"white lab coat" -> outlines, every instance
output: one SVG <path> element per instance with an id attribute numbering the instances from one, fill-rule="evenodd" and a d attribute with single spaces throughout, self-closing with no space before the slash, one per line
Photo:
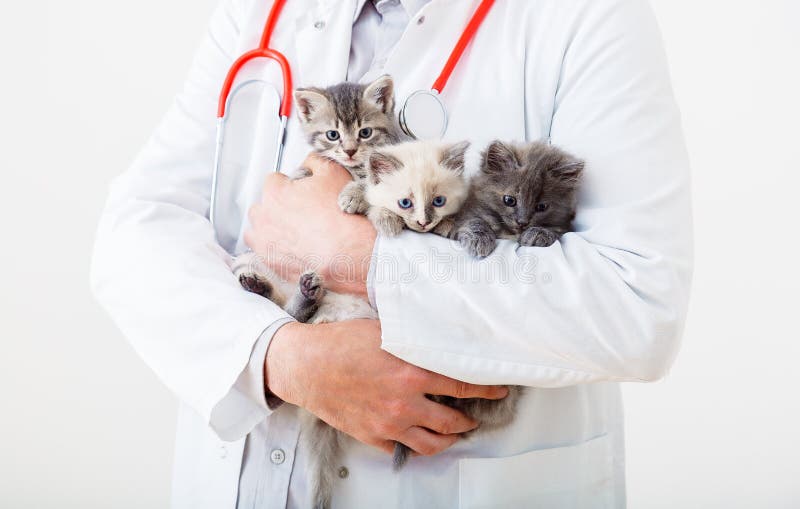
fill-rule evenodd
<path id="1" fill-rule="evenodd" d="M 379 239 L 373 289 L 383 328 L 383 348 L 403 359 L 448 376 L 476 383 L 525 385 L 531 387 L 511 428 L 462 442 L 439 456 L 412 462 L 401 474 L 391 473 L 388 458 L 364 446 L 352 445 L 345 460 L 351 475 L 335 489 L 335 507 L 462 507 L 624 507 L 623 417 L 617 381 L 651 381 L 664 376 L 677 351 L 686 310 L 691 272 L 691 219 L 688 163 L 659 33 L 646 0 L 498 0 L 455 71 L 442 97 L 450 113 L 447 139 L 470 139 L 477 150 L 493 139 L 532 140 L 545 138 L 588 160 L 575 229 L 550 248 L 522 248 L 503 240 L 491 258 L 475 263 L 446 239 L 407 232 L 394 239 Z M 232 59 L 256 45 L 271 2 L 254 0 L 229 0 L 220 5 L 182 93 L 132 168 L 115 180 L 99 230 L 93 266 L 93 284 L 97 295 L 143 359 L 182 401 L 177 436 L 173 506 L 220 509 L 235 506 L 244 437 L 259 420 L 275 418 L 258 398 L 236 384 L 260 332 L 286 314 L 270 303 L 240 290 L 207 222 L 217 94 Z M 288 1 L 272 41 L 291 60 L 296 86 L 331 84 L 345 79 L 356 0 Z M 433 0 L 414 18 L 385 67 L 395 79 L 398 100 L 433 83 L 478 0 Z M 284 168 L 295 168 L 309 151 L 294 117 L 290 122 Z M 245 71 L 273 81 L 281 88 L 276 66 L 262 63 Z M 262 122 L 253 127 L 255 140 L 273 140 L 277 122 Z M 226 226 L 233 236 L 239 226 Z"/>

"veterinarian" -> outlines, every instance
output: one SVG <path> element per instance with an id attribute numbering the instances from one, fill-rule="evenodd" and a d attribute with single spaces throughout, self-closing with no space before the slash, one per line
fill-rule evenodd
<path id="1" fill-rule="evenodd" d="M 692 260 L 689 168 L 659 32 L 646 0 L 497 0 L 465 52 L 441 97 L 449 115 L 445 139 L 469 139 L 477 152 L 492 140 L 548 140 L 588 161 L 574 229 L 550 248 L 523 248 L 503 240 L 489 259 L 476 262 L 447 239 L 407 232 L 393 239 L 379 238 L 365 218 L 339 213 L 335 197 L 349 177 L 343 169 L 315 159 L 306 161 L 316 176 L 298 182 L 270 175 L 243 235 L 251 247 L 275 260 L 314 259 L 332 291 L 348 291 L 372 300 L 381 319 L 310 326 L 296 323 L 271 302 L 242 290 L 230 271 L 228 254 L 217 245 L 208 219 L 218 93 L 233 60 L 257 44 L 272 2 L 265 0 L 224 0 L 216 11 L 182 93 L 132 167 L 114 181 L 98 234 L 92 273 L 94 291 L 138 353 L 180 400 L 172 500 L 175 508 L 305 508 L 308 493 L 295 406 L 304 407 L 356 438 L 342 458 L 333 504 L 337 508 L 625 507 L 623 418 L 619 382 L 655 381 L 665 375 L 677 352 L 687 306 Z M 429 88 L 476 8 L 479 0 L 288 0 L 270 43 L 288 57 L 296 86 L 324 86 L 347 80 L 365 82 L 387 72 L 395 79 L 398 105 L 415 90 Z M 427 393 L 500 398 L 507 383 L 530 387 L 511 426 L 466 440 L 457 435 L 476 424 L 424 398 Z M 282 166 L 285 172 L 302 164 L 310 151 L 293 117 L 289 123 Z M 422 454 L 399 473 L 393 473 L 388 452 L 396 439 Z M 257 151 L 261 140 L 274 140 L 280 126 L 276 116 L 247 125 Z M 281 74 L 275 64 L 265 62 L 246 71 L 282 88 Z M 287 278 L 298 277 L 301 263 L 283 263 Z M 261 181 L 242 186 L 258 199 Z M 242 218 L 253 200 L 240 204 Z"/>

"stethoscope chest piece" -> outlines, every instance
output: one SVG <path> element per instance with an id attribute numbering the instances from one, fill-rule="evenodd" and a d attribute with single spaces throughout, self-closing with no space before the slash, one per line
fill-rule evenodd
<path id="1" fill-rule="evenodd" d="M 437 92 L 433 90 L 418 90 L 410 95 L 405 101 L 399 113 L 398 119 L 401 128 L 406 135 L 418 140 L 430 140 L 442 138 L 446 131 L 448 122 L 447 111 Z"/>

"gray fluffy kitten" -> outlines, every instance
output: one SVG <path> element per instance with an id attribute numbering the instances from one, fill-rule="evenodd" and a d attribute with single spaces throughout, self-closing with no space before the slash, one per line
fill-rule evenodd
<path id="1" fill-rule="evenodd" d="M 540 142 L 521 144 L 509 144 L 495 140 L 484 150 L 481 171 L 471 180 L 469 197 L 455 220 L 455 227 L 448 237 L 456 239 L 474 256 L 480 258 L 486 257 L 494 250 L 497 238 L 517 239 L 521 246 L 547 247 L 551 245 L 562 235 L 570 230 L 575 214 L 578 188 L 584 167 L 583 161 L 554 146 Z"/>

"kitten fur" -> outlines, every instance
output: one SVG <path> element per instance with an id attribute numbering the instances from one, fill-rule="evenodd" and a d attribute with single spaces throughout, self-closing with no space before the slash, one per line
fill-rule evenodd
<path id="1" fill-rule="evenodd" d="M 411 141 L 373 150 L 367 163 L 367 176 L 364 180 L 364 200 L 366 204 L 366 214 L 378 231 L 387 236 L 397 235 L 404 227 L 422 233 L 431 231 L 446 236 L 452 225 L 450 218 L 458 212 L 467 197 L 468 183 L 464 175 L 464 158 L 469 142 L 451 143 L 423 141 Z M 411 205 L 403 208 L 403 202 Z"/>
<path id="2" fill-rule="evenodd" d="M 300 322 L 316 324 L 353 319 L 378 319 L 377 312 L 365 301 L 353 296 L 326 291 L 321 277 L 312 271 L 302 274 L 297 285 L 287 283 L 266 267 L 258 255 L 247 253 L 236 258 L 232 269 L 245 289 L 271 300 Z M 314 509 L 326 509 L 330 507 L 332 493 L 339 464 L 340 451 L 344 435 L 309 412 L 299 408 L 302 448 L 309 452 L 309 478 Z"/>
<path id="3" fill-rule="evenodd" d="M 510 144 L 494 140 L 483 153 L 480 172 L 472 179 L 466 204 L 455 219 L 455 225 L 449 236 L 458 240 L 469 253 L 478 258 L 486 257 L 494 250 L 497 237 L 517 240 L 521 246 L 548 247 L 572 228 L 571 223 L 575 216 L 578 190 L 584 166 L 583 161 L 556 147 L 545 143 Z"/>
<path id="4" fill-rule="evenodd" d="M 354 179 L 362 178 L 365 174 L 364 166 L 372 147 L 398 142 L 400 136 L 394 113 L 394 85 L 391 76 L 385 75 L 366 85 L 346 82 L 326 88 L 299 88 L 294 94 L 301 126 L 315 152 L 344 166 L 351 174 Z"/>

